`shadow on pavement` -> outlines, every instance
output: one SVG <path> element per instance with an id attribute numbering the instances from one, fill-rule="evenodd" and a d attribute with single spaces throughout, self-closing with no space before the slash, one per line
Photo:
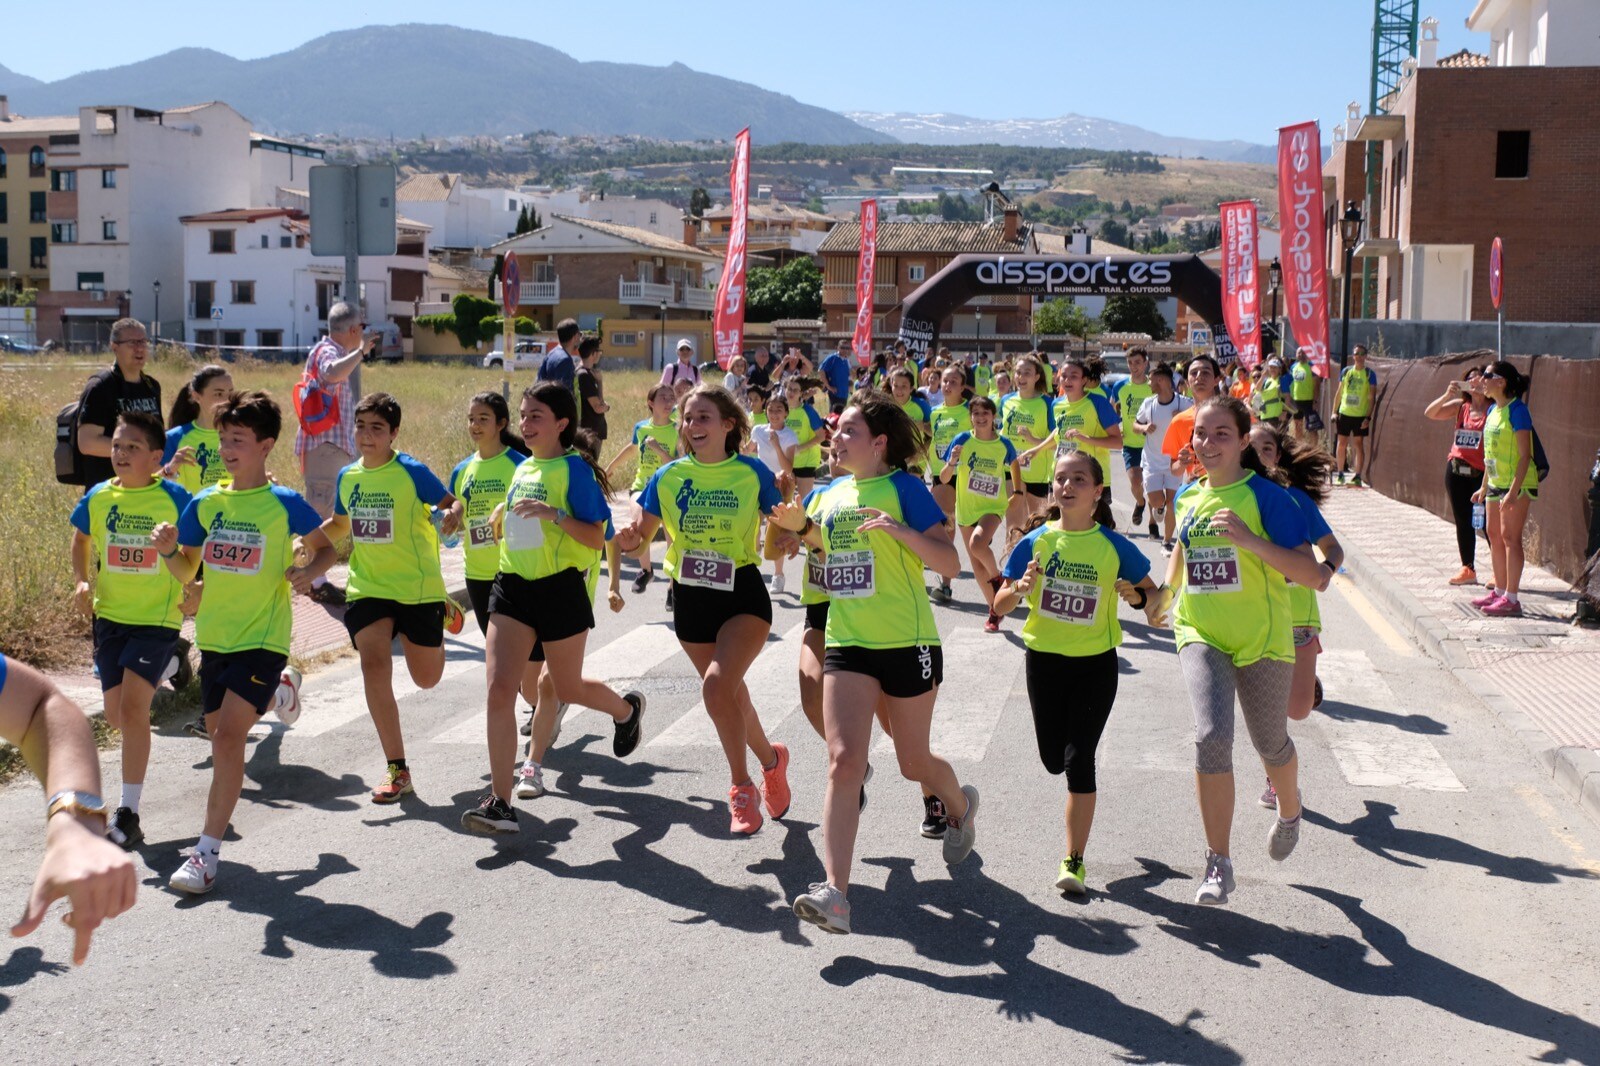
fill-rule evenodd
<path id="1" fill-rule="evenodd" d="M 1441 736 L 1449 733 L 1449 727 L 1436 719 L 1422 714 L 1398 714 L 1334 700 L 1326 700 L 1316 708 L 1316 712 L 1338 721 L 1367 723 L 1395 728 L 1401 731 L 1420 735 Z"/>
<path id="2" fill-rule="evenodd" d="M 246 778 L 240 800 L 278 809 L 296 805 L 331 811 L 348 811 L 360 809 L 363 804 L 351 799 L 368 791 L 359 775 L 348 773 L 335 777 L 317 768 L 299 763 L 286 764 L 281 761 L 284 730 L 275 730 L 255 744 L 248 754 L 245 769 Z"/>
<path id="3" fill-rule="evenodd" d="M 1196 1032 L 1189 1024 L 1202 1016 L 1197 1009 L 1177 1023 L 1123 1002 L 1106 990 L 1032 960 L 1039 938 L 1053 939 L 1071 949 L 1118 956 L 1137 948 L 1127 925 L 1113 920 L 1079 917 L 1046 909 L 983 873 L 981 857 L 975 855 L 943 877 L 917 882 L 911 858 L 871 858 L 862 861 L 890 870 L 883 890 L 854 885 L 850 893 L 857 933 L 905 940 L 923 957 L 945 965 L 999 968 L 1000 972 L 948 975 L 909 966 L 876 962 L 854 955 L 842 955 L 821 970 L 821 978 L 843 988 L 870 977 L 895 977 L 940 993 L 988 999 L 1010 1020 L 1027 1023 L 1042 1019 L 1121 1047 L 1124 1061 L 1229 1064 L 1243 1061 L 1235 1051 Z"/>
<path id="4" fill-rule="evenodd" d="M 39 975 L 61 976 L 70 972 L 71 968 L 68 964 L 46 961 L 40 948 L 32 946 L 14 948 L 11 955 L 0 967 L 0 987 L 9 988 L 20 987 Z M 0 993 L 0 1013 L 4 1013 L 12 1004 L 12 998 Z"/>
<path id="5" fill-rule="evenodd" d="M 1264 922 L 1233 909 L 1204 907 L 1163 897 L 1154 890 L 1165 881 L 1192 878 L 1158 861 L 1140 857 L 1146 872 L 1108 883 L 1105 893 L 1116 901 L 1159 919 L 1158 928 L 1210 955 L 1239 966 L 1259 968 L 1261 958 L 1275 958 L 1313 978 L 1354 994 L 1382 997 L 1406 997 L 1470 1021 L 1552 1045 L 1537 1061 L 1600 1063 L 1600 1027 L 1517 996 L 1493 982 L 1411 947 L 1401 930 L 1370 913 L 1360 899 L 1327 889 L 1301 885 L 1292 886 L 1334 906 L 1353 924 L 1362 937 L 1310 933 Z"/>
<path id="6" fill-rule="evenodd" d="M 1324 814 L 1305 808 L 1307 822 L 1348 835 L 1353 843 L 1373 854 L 1401 866 L 1422 869 L 1423 864 L 1398 857 L 1403 855 L 1482 868 L 1487 875 L 1536 884 L 1553 884 L 1562 879 L 1596 879 L 1596 874 L 1588 869 L 1551 864 L 1529 857 L 1495 853 L 1455 837 L 1397 826 L 1394 821 L 1398 811 L 1392 803 L 1365 799 L 1366 814 L 1347 822 L 1336 822 Z"/>

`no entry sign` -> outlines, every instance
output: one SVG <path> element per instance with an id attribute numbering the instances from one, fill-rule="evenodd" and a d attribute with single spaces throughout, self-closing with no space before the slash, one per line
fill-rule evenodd
<path id="1" fill-rule="evenodd" d="M 1501 239 L 1497 237 L 1492 241 L 1489 263 L 1489 282 L 1492 304 L 1497 311 L 1501 308 L 1503 296 L 1503 252 Z"/>

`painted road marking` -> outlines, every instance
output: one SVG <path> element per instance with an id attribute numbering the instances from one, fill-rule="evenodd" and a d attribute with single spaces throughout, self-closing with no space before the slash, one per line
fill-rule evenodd
<path id="1" fill-rule="evenodd" d="M 931 725 L 930 749 L 948 759 L 982 761 L 1023 666 L 1023 656 L 1003 637 L 964 627 L 942 634 L 943 678 Z M 875 754 L 888 755 L 894 751 L 892 738 L 881 736 L 874 747 Z"/>
<path id="2" fill-rule="evenodd" d="M 1416 655 L 1416 648 L 1398 632 L 1349 577 L 1341 574 L 1335 577 L 1332 585 L 1373 632 L 1395 653 L 1407 657 Z"/>
<path id="3" fill-rule="evenodd" d="M 289 731 L 290 735 L 310 737 L 320 736 L 350 722 L 368 717 L 363 678 L 359 663 L 345 668 L 331 678 L 316 678 L 306 684 L 302 691 L 304 714 Z M 483 636 L 470 624 L 459 637 L 446 635 L 447 660 L 441 678 L 442 682 L 482 667 Z M 422 691 L 412 680 L 403 660 L 397 656 L 393 662 L 392 685 L 397 703 Z"/>
<path id="4" fill-rule="evenodd" d="M 799 708 L 798 679 L 798 656 L 805 625 L 801 621 L 782 634 L 778 641 L 768 643 L 747 672 L 745 681 L 764 728 L 770 737 Z M 659 734 L 648 742 L 646 747 L 721 747 L 720 740 L 704 704 L 701 700 L 696 703 Z"/>
<path id="5" fill-rule="evenodd" d="M 1460 792 L 1467 791 L 1428 738 L 1386 725 L 1314 714 L 1313 719 L 1350 785 L 1372 787 L 1400 787 L 1434 791 Z M 1401 713 L 1396 696 L 1363 651 L 1342 649 L 1323 652 L 1318 663 L 1327 699 L 1357 707 Z"/>

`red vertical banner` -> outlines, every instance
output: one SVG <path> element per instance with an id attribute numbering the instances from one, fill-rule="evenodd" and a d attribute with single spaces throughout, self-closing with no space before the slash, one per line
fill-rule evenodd
<path id="1" fill-rule="evenodd" d="M 876 237 L 878 217 L 878 206 L 875 199 L 862 201 L 860 212 L 860 239 L 857 281 L 856 285 L 857 311 L 852 348 L 859 364 L 865 366 L 870 362 L 872 352 Z"/>
<path id="2" fill-rule="evenodd" d="M 1253 200 L 1219 204 L 1224 322 L 1240 363 L 1248 371 L 1260 361 L 1261 339 L 1257 205 Z"/>
<path id="3" fill-rule="evenodd" d="M 1278 152 L 1279 206 L 1282 260 L 1287 317 L 1297 344 L 1310 349 L 1310 361 L 1318 375 L 1329 377 L 1329 331 L 1326 247 L 1320 130 L 1314 121 L 1279 129 Z"/>
<path id="4" fill-rule="evenodd" d="M 715 354 L 719 366 L 726 370 L 734 356 L 741 355 L 743 344 L 746 286 L 746 260 L 750 143 L 750 131 L 748 126 L 736 136 L 734 158 L 730 171 L 730 202 L 732 214 L 723 270 L 717 287 L 713 326 Z"/>

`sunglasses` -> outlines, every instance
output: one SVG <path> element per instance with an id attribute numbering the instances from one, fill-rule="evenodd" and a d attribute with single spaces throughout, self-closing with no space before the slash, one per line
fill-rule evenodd
<path id="1" fill-rule="evenodd" d="M 1503 375 L 1487 370 L 1483 372 L 1481 376 L 1486 379 L 1502 380 L 1504 379 Z"/>

